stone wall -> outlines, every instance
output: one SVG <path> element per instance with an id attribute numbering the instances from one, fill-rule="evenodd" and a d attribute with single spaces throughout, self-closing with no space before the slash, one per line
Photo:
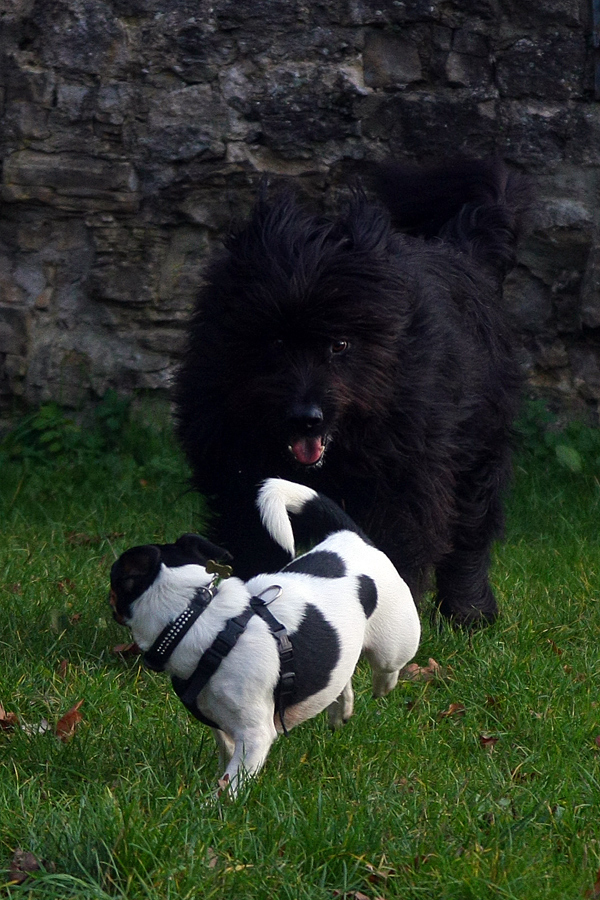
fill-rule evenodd
<path id="1" fill-rule="evenodd" d="M 507 286 L 507 298 L 523 342 L 523 362 L 533 388 L 596 420 L 600 388 L 600 107 L 594 96 L 595 63 L 590 0 L 271 0 L 0 0 L 0 82 L 2 183 L 0 209 L 0 409 L 54 399 L 73 407 L 87 403 L 108 389 L 166 391 L 181 347 L 182 328 L 202 276 L 206 256 L 232 220 L 246 214 L 263 172 L 289 177 L 317 203 L 328 207 L 339 188 L 360 171 L 362 160 L 388 157 L 422 161 L 463 150 L 476 155 L 496 153 L 537 179 L 539 202 L 535 225 Z"/>

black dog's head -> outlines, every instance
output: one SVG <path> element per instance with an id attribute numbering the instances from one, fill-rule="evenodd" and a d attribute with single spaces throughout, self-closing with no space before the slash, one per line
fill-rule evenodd
<path id="1" fill-rule="evenodd" d="M 191 459 L 204 452 L 203 443 L 220 439 L 221 446 L 244 437 L 244 454 L 260 456 L 267 470 L 281 471 L 282 460 L 287 459 L 287 474 L 292 477 L 297 469 L 322 465 L 327 446 L 338 438 L 349 418 L 355 430 L 363 435 L 369 421 L 386 410 L 398 356 L 396 338 L 405 314 L 398 289 L 398 271 L 389 261 L 396 251 L 386 212 L 356 196 L 344 216 L 334 219 L 309 214 L 286 194 L 272 203 L 261 198 L 247 226 L 228 240 L 226 255 L 212 265 L 192 324 L 187 355 L 178 379 L 176 399 L 179 411 L 179 435 Z"/>
<path id="2" fill-rule="evenodd" d="M 126 624 L 131 617 L 131 606 L 154 582 L 163 563 L 170 568 L 192 564 L 206 566 L 209 560 L 231 560 L 231 555 L 225 550 L 202 537 L 194 534 L 184 534 L 174 544 L 158 545 L 146 545 L 130 548 L 121 555 L 112 566 L 110 574 L 110 601 L 114 617 L 119 624 Z"/>

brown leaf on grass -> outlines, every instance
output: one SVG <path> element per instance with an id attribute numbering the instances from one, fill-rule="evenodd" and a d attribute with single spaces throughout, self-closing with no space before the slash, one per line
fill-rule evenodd
<path id="1" fill-rule="evenodd" d="M 558 656 L 562 656 L 564 651 L 558 646 L 554 640 L 550 639 L 548 639 L 548 643 L 549 643 L 553 653 Z"/>
<path id="2" fill-rule="evenodd" d="M 584 895 L 587 900 L 597 900 L 597 898 L 600 898 L 600 868 L 596 874 L 596 880 L 592 888 L 589 889 Z"/>
<path id="3" fill-rule="evenodd" d="M 76 584 L 73 580 L 69 578 L 58 580 L 57 585 L 59 592 L 64 593 L 72 592 L 76 588 Z"/>
<path id="4" fill-rule="evenodd" d="M 17 848 L 14 853 L 9 870 L 9 882 L 13 884 L 23 884 L 28 878 L 31 873 L 40 870 L 40 863 L 32 852 L 22 850 L 21 848 Z"/>
<path id="5" fill-rule="evenodd" d="M 69 664 L 67 660 L 62 660 L 59 664 L 57 668 L 57 675 L 62 679 L 66 678 L 68 668 Z"/>
<path id="6" fill-rule="evenodd" d="M 371 883 L 375 883 L 375 884 L 383 882 L 392 876 L 396 875 L 396 870 L 385 865 L 384 858 L 377 867 L 368 862 L 364 862 L 368 872 L 367 880 Z"/>
<path id="7" fill-rule="evenodd" d="M 142 652 L 141 648 L 134 642 L 115 645 L 112 650 L 114 654 L 125 658 L 133 656 L 139 656 Z"/>
<path id="8" fill-rule="evenodd" d="M 69 622 L 72 624 L 76 624 L 80 622 L 82 618 L 82 614 L 80 613 L 75 613 L 69 617 Z"/>
<path id="9" fill-rule="evenodd" d="M 16 594 L 22 594 L 22 588 L 21 583 L 15 582 L 17 583 L 12 583 L 5 586 L 7 590 L 11 593 Z"/>
<path id="10" fill-rule="evenodd" d="M 336 890 L 333 891 L 333 896 L 337 898 L 343 898 L 343 900 L 372 900 L 369 896 L 365 894 L 360 891 L 351 891 L 347 892 Z M 383 898 L 375 898 L 375 900 L 383 900 Z"/>
<path id="11" fill-rule="evenodd" d="M 465 706 L 461 703 L 455 703 L 451 703 L 447 710 L 439 713 L 439 718 L 454 717 L 462 716 L 465 714 L 466 710 Z"/>
<path id="12" fill-rule="evenodd" d="M 0 703 L 0 730 L 8 731 L 9 730 L 13 730 L 18 723 L 18 718 L 16 714 L 11 712 L 8 714 Z"/>
<path id="13" fill-rule="evenodd" d="M 480 744 L 488 753 L 492 753 L 499 738 L 496 736 L 480 734 L 479 738 Z"/>
<path id="14" fill-rule="evenodd" d="M 86 533 L 81 533 L 74 531 L 67 532 L 66 539 L 67 543 L 73 546 L 83 546 L 98 542 L 99 538 L 94 538 Z"/>
<path id="15" fill-rule="evenodd" d="M 57 723 L 55 729 L 55 734 L 62 742 L 67 742 L 73 737 L 76 728 L 81 722 L 83 718 L 79 710 L 84 700 L 79 700 Z"/>
<path id="16" fill-rule="evenodd" d="M 206 856 L 207 858 L 207 864 L 210 869 L 215 868 L 218 863 L 219 858 L 217 854 L 212 847 L 208 847 Z"/>
<path id="17" fill-rule="evenodd" d="M 122 538 L 126 535 L 122 532 L 112 532 L 106 535 L 91 534 L 73 531 L 71 531 L 66 534 L 66 539 L 67 543 L 73 546 L 84 546 L 100 544 L 105 538 L 112 539 Z"/>
<path id="18" fill-rule="evenodd" d="M 427 666 L 422 667 L 415 663 L 411 663 L 400 670 L 399 676 L 400 680 L 405 680 L 421 682 L 427 682 L 436 679 L 445 679 L 451 672 L 451 667 L 442 667 L 436 660 L 429 658 Z"/>
<path id="19" fill-rule="evenodd" d="M 521 764 L 511 771 L 510 775 L 511 779 L 516 783 L 526 783 L 536 778 L 538 773 L 534 771 L 522 771 Z"/>

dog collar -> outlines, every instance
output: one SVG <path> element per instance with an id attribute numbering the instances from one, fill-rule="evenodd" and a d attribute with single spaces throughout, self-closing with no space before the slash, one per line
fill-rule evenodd
<path id="1" fill-rule="evenodd" d="M 163 629 L 149 649 L 143 655 L 143 661 L 146 667 L 154 671 L 163 671 L 167 662 L 175 649 L 210 603 L 214 595 L 214 589 L 212 585 L 208 587 L 201 587 L 197 589 L 188 607 L 172 622 Z"/>

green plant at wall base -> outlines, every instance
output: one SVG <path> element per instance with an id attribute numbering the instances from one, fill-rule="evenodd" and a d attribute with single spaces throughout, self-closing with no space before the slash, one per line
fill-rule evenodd
<path id="1" fill-rule="evenodd" d="M 76 419 L 55 403 L 46 404 L 18 420 L 13 428 L 0 442 L 0 465 L 14 462 L 23 466 L 25 472 L 35 471 L 39 474 L 49 468 L 68 468 L 73 481 L 94 477 L 100 472 L 122 472 L 125 467 L 142 478 L 179 474 L 184 466 L 181 456 L 172 436 L 167 405 L 140 401 L 134 405 L 131 398 L 109 391 L 95 407 Z"/>
<path id="2" fill-rule="evenodd" d="M 559 417 L 550 412 L 542 400 L 532 400 L 525 403 L 515 428 L 520 452 L 541 463 L 553 463 L 575 474 L 595 474 L 600 472 L 600 429 L 588 425 L 580 421 L 560 422 Z"/>
<path id="3" fill-rule="evenodd" d="M 93 457 L 120 447 L 129 418 L 131 399 L 118 396 L 115 391 L 109 391 L 91 413 L 79 424 L 56 403 L 46 404 L 19 420 L 14 428 L 0 444 L 0 450 L 12 459 L 30 459 L 40 463 L 53 463 L 58 460 L 85 456 Z"/>

